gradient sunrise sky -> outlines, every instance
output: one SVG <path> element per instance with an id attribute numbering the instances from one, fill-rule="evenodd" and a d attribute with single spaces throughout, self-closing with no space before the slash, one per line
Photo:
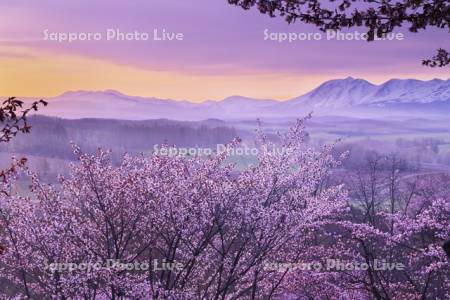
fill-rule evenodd
<path id="1" fill-rule="evenodd" d="M 450 41 L 446 30 L 429 30 L 416 34 L 408 34 L 405 30 L 405 39 L 401 41 L 383 41 L 370 43 L 363 41 L 300 41 L 290 43 L 281 43 L 264 40 L 264 29 L 274 32 L 316 32 L 315 28 L 301 24 L 288 25 L 280 18 L 275 19 L 262 15 L 255 11 L 246 11 L 229 5 L 226 0 L 136 0 L 132 1 L 52 0 L 0 0 L 0 95 L 48 97 L 58 95 L 69 90 L 96 90 L 115 89 L 127 94 L 196 101 L 219 100 L 231 95 L 240 95 L 258 98 L 287 99 L 305 93 L 326 80 L 350 76 L 363 78 L 375 83 L 381 83 L 391 78 L 446 79 L 450 77 L 449 68 L 427 68 L 420 65 L 421 59 L 432 56 L 439 47 L 450 48 Z M 130 31 L 151 32 L 155 29 L 184 33 L 184 41 L 85 41 L 62 43 L 44 40 L 44 30 L 51 32 L 99 32 L 104 34 L 107 28 L 116 28 L 124 32 Z"/>

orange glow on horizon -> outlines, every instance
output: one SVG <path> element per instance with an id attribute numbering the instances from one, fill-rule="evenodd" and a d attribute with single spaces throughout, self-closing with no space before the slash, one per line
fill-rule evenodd
<path id="1" fill-rule="evenodd" d="M 102 90 L 113 89 L 129 95 L 144 96 L 198 102 L 206 100 L 220 100 L 232 95 L 240 95 L 254 98 L 284 100 L 299 96 L 309 91 L 327 80 L 345 77 L 349 75 L 366 79 L 374 83 L 381 83 L 388 79 L 384 76 L 364 74 L 317 74 L 265 74 L 260 71 L 254 71 L 252 76 L 249 71 L 244 75 L 204 75 L 176 72 L 145 70 L 92 58 L 70 55 L 58 55 L 35 51 L 24 48 L 0 47 L 0 96 L 49 97 L 56 96 L 70 90 Z M 432 76 L 425 76 L 418 74 L 394 74 L 398 78 L 432 79 Z"/>

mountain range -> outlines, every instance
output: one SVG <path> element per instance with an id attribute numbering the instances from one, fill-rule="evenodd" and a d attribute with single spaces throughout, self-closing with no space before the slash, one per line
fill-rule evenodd
<path id="1" fill-rule="evenodd" d="M 39 112 L 41 114 L 71 119 L 86 118 L 102 118 L 136 120 L 155 119 L 161 118 L 177 120 L 198 120 L 215 118 L 220 119 L 241 119 L 297 117 L 312 111 L 319 115 L 333 115 L 354 116 L 355 114 L 372 115 L 412 114 L 416 115 L 431 114 L 450 115 L 450 79 L 445 80 L 435 79 L 428 81 L 423 81 L 412 79 L 392 79 L 380 85 L 376 85 L 362 79 L 348 78 L 327 81 L 311 91 L 305 94 L 286 101 L 278 101 L 267 99 L 256 99 L 239 96 L 232 96 L 219 101 L 207 101 L 198 103 L 146 97 L 129 96 L 113 90 L 97 91 L 72 91 L 66 92 L 59 96 L 46 99 L 50 104 Z M 36 100 L 27 97 L 26 101 Z"/>

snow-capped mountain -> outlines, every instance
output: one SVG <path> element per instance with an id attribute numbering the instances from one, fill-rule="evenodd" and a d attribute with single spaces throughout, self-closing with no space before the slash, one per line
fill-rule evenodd
<path id="1" fill-rule="evenodd" d="M 299 97 L 289 100 L 287 103 L 315 108 L 334 108 L 351 107 L 364 104 L 371 101 L 368 96 L 376 90 L 377 86 L 372 84 L 365 80 L 361 79 L 355 79 L 351 77 L 347 77 L 346 79 L 339 79 L 327 81 L 308 93 Z"/>
<path id="2" fill-rule="evenodd" d="M 423 113 L 434 111 L 450 114 L 450 79 L 446 80 L 435 79 L 429 81 L 392 79 L 380 85 L 376 85 L 362 79 L 347 78 L 332 80 L 325 82 L 310 92 L 298 97 L 285 101 L 279 101 L 264 99 L 256 99 L 239 96 L 232 96 L 219 101 L 206 101 L 201 103 L 144 97 L 129 96 L 113 90 L 99 91 L 75 91 L 67 92 L 59 96 L 45 99 L 51 104 L 38 113 L 66 118 L 108 118 L 137 120 L 162 118 L 178 120 L 199 120 L 211 118 L 224 119 L 240 119 L 247 118 L 254 119 L 262 117 L 290 117 L 303 115 L 311 110 L 318 114 L 327 114 L 350 115 L 356 110 L 373 110 L 389 112 L 398 111 L 405 113 L 412 111 Z"/>
<path id="3" fill-rule="evenodd" d="M 423 104 L 435 102 L 441 102 L 450 100 L 450 80 L 443 81 L 445 80 L 434 79 L 429 81 L 411 80 L 404 80 L 392 79 L 382 85 L 378 88 L 373 96 L 376 104 L 385 104 L 397 102 L 398 103 L 419 103 Z"/>
<path id="4" fill-rule="evenodd" d="M 306 107 L 322 109 L 335 108 L 339 109 L 362 106 L 373 106 L 382 107 L 391 104 L 421 104 L 446 101 L 450 101 L 450 80 L 445 80 L 435 79 L 428 81 L 423 81 L 411 79 L 404 80 L 398 79 L 392 79 L 380 85 L 375 85 L 363 79 L 355 79 L 351 77 L 342 79 L 327 81 L 315 89 L 308 93 L 299 97 L 286 101 L 289 107 Z"/>

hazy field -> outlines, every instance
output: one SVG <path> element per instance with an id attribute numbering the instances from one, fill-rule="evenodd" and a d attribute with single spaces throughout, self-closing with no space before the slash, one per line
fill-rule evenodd
<path id="1" fill-rule="evenodd" d="M 217 144 L 226 144 L 238 135 L 243 141 L 243 147 L 254 147 L 255 129 L 259 127 L 257 120 L 246 120 L 224 121 L 213 119 L 197 122 L 185 122 L 164 120 L 132 121 L 97 119 L 66 120 L 57 118 L 37 116 L 30 120 L 33 129 L 31 134 L 20 136 L 10 144 L 0 147 L 0 168 L 10 163 L 11 156 L 28 158 L 31 169 L 38 170 L 41 176 L 54 181 L 59 173 L 67 173 L 70 162 L 74 160 L 70 143 L 75 143 L 88 153 L 94 153 L 99 147 L 113 150 L 113 159 L 118 162 L 124 153 L 153 153 L 155 145 L 167 144 L 187 148 L 206 148 L 217 149 Z M 308 143 L 314 147 L 340 140 L 337 146 L 336 152 L 350 151 L 350 155 L 346 164 L 346 168 L 351 168 L 373 151 L 388 154 L 395 153 L 419 168 L 430 170 L 450 170 L 450 121 L 446 119 L 421 119 L 395 118 L 363 119 L 326 116 L 328 117 L 314 117 L 307 121 Z M 261 127 L 273 141 L 277 142 L 277 131 L 283 132 L 294 123 L 294 119 L 272 119 L 261 119 Z M 239 170 L 256 161 L 252 155 L 237 155 L 232 156 L 229 161 L 235 163 Z"/>

